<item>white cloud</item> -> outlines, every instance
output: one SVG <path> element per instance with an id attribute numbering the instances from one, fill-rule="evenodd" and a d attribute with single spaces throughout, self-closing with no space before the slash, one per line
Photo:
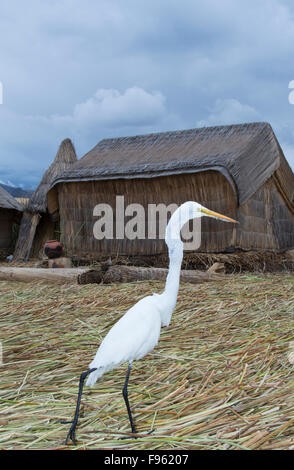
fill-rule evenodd
<path id="1" fill-rule="evenodd" d="M 6 107 L 0 108 L 0 176 L 7 181 L 15 181 L 19 186 L 23 180 L 26 186 L 36 185 L 42 174 L 52 161 L 60 143 L 65 137 L 71 138 L 76 147 L 78 158 L 104 138 L 174 129 L 181 127 L 181 121 L 175 113 L 170 113 L 166 107 L 166 97 L 159 91 L 146 91 L 142 87 L 132 86 L 121 92 L 116 89 L 98 89 L 93 95 L 82 102 L 73 106 L 72 112 L 65 114 L 40 115 L 36 114 L 29 115 L 17 113 Z M 13 160 L 18 164 L 13 163 L 12 159 L 7 157 L 11 152 L 12 146 L 14 150 Z"/>
<path id="2" fill-rule="evenodd" d="M 32 127 L 31 132 L 44 136 L 46 141 L 50 135 L 57 136 L 62 135 L 78 140 L 78 149 L 84 154 L 101 139 L 106 138 L 176 129 L 183 127 L 182 121 L 177 114 L 168 111 L 165 105 L 166 97 L 159 91 L 147 91 L 140 87 L 133 86 L 122 92 L 116 89 L 98 89 L 93 95 L 82 102 L 74 105 L 72 112 L 68 114 L 54 114 L 50 116 L 24 116 L 25 124 Z"/>
<path id="3" fill-rule="evenodd" d="M 94 95 L 83 102 L 74 106 L 73 114 L 62 116 L 56 115 L 51 117 L 52 120 L 58 122 L 67 122 L 78 126 L 97 125 L 105 127 L 117 127 L 132 126 L 137 127 L 155 124 L 165 117 L 167 113 L 165 106 L 165 98 L 162 93 L 158 91 L 148 92 L 141 88 L 135 86 L 127 89 L 122 93 L 115 89 L 98 89 Z"/>
<path id="4" fill-rule="evenodd" d="M 233 124 L 256 121 L 260 120 L 260 116 L 258 112 L 252 107 L 248 105 L 240 103 L 237 99 L 217 99 L 214 106 L 210 109 L 209 115 L 205 118 L 197 122 L 197 126 L 202 127 L 207 126 Z"/>

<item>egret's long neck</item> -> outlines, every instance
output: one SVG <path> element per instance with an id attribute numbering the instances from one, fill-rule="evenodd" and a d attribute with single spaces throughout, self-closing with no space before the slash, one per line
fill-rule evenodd
<path id="1" fill-rule="evenodd" d="M 169 248 L 169 258 L 170 256 L 169 270 L 166 281 L 165 288 L 165 293 L 168 297 L 173 305 L 173 309 L 176 304 L 179 286 L 180 279 L 181 267 L 183 256 L 183 244 L 180 239 L 173 243 Z"/>
<path id="2" fill-rule="evenodd" d="M 165 240 L 169 250 L 169 257 L 170 259 L 169 270 L 166 281 L 165 289 L 162 295 L 165 300 L 165 308 L 161 316 L 162 326 L 168 326 L 174 309 L 176 304 L 178 294 L 182 261 L 183 257 L 183 244 L 180 233 L 182 228 L 186 222 L 197 215 L 198 208 L 198 204 L 194 202 L 188 201 L 175 211 L 171 217 L 166 229 Z"/>

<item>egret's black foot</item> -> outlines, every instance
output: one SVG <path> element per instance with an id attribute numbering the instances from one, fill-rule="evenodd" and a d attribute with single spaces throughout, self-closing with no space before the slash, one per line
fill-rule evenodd
<path id="1" fill-rule="evenodd" d="M 154 428 L 152 429 L 148 432 L 147 431 L 147 435 L 153 434 L 152 433 L 156 430 Z"/>
<path id="2" fill-rule="evenodd" d="M 138 432 L 137 431 L 132 421 L 132 433 L 131 431 L 130 435 L 121 437 L 122 438 L 118 438 L 121 440 L 128 439 L 133 439 L 131 438 L 137 439 Z"/>
<path id="3" fill-rule="evenodd" d="M 59 422 L 58 420 L 58 423 L 63 424 L 72 424 L 73 422 L 73 420 L 69 421 L 60 420 Z"/>
<path id="4" fill-rule="evenodd" d="M 65 445 L 67 445 L 70 438 L 74 445 L 77 445 L 76 437 L 75 436 L 76 429 L 76 425 L 77 424 L 73 423 L 68 433 L 65 441 Z"/>
<path id="5" fill-rule="evenodd" d="M 138 437 L 136 434 L 138 433 L 133 433 L 136 435 L 131 435 L 131 434 L 128 436 L 124 436 L 120 438 L 119 439 L 119 440 L 132 439 L 137 439 Z"/>
<path id="6" fill-rule="evenodd" d="M 141 438 L 147 435 L 149 435 L 155 431 L 155 429 L 153 429 L 145 433 L 139 433 L 135 430 L 131 433 L 134 435 L 125 436 L 120 438 L 120 440 L 129 439 L 136 439 Z"/>
<path id="7" fill-rule="evenodd" d="M 66 446 L 69 440 L 70 439 L 71 439 L 75 446 L 77 443 L 75 437 L 76 428 L 78 423 L 79 414 L 81 401 L 82 393 L 85 379 L 90 373 L 98 369 L 92 368 L 81 374 L 80 378 L 78 396 L 77 400 L 75 413 L 74 418 L 72 421 L 63 421 L 63 423 L 67 423 L 72 425 L 71 426 L 66 438 L 65 443 Z"/>

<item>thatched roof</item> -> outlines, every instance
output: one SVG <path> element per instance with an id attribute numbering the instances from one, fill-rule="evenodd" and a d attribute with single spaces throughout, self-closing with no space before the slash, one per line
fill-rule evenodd
<path id="1" fill-rule="evenodd" d="M 60 182 L 115 179 L 122 178 L 147 178 L 166 175 L 197 172 L 212 169 L 222 172 L 232 184 L 239 204 L 246 202 L 262 185 L 267 179 L 275 173 L 280 186 L 285 197 L 292 203 L 294 194 L 294 175 L 286 160 L 270 125 L 262 122 L 237 125 L 210 127 L 120 138 L 106 139 L 100 142 L 89 152 L 69 169 L 55 179 L 52 186 Z"/>
<path id="2" fill-rule="evenodd" d="M 26 209 L 27 208 L 29 204 L 30 198 L 20 197 L 16 197 L 15 199 L 19 202 L 24 209 Z"/>
<path id="3" fill-rule="evenodd" d="M 67 138 L 61 142 L 57 153 L 55 158 L 53 162 L 46 172 L 45 172 L 39 185 L 32 195 L 28 206 L 28 210 L 33 213 L 40 212 L 46 212 L 47 208 L 47 193 L 52 183 L 56 178 L 73 164 L 77 161 L 76 153 L 71 140 Z"/>
<path id="4" fill-rule="evenodd" d="M 3 188 L 0 185 L 0 208 L 16 210 L 22 212 L 23 208 L 21 204 L 11 195 Z"/>

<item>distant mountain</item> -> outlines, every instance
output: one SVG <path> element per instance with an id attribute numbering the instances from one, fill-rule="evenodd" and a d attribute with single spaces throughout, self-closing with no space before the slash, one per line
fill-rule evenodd
<path id="1" fill-rule="evenodd" d="M 26 190 L 19 187 L 13 187 L 8 185 L 2 184 L 0 184 L 1 187 L 3 188 L 10 194 L 14 197 L 27 198 L 28 198 L 32 195 L 33 191 L 34 190 Z"/>

